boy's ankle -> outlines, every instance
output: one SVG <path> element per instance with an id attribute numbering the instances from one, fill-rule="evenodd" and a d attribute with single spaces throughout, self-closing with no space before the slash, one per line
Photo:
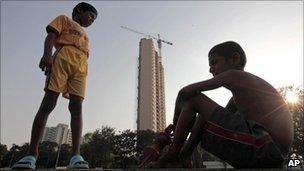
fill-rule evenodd
<path id="1" fill-rule="evenodd" d="M 180 158 L 179 160 L 182 165 L 183 168 L 192 168 L 193 166 L 191 158 L 191 156 L 187 156 L 189 157 Z"/>
<path id="2" fill-rule="evenodd" d="M 37 161 L 38 155 L 39 154 L 29 152 L 30 153 L 25 154 L 28 156 L 33 156 Z"/>

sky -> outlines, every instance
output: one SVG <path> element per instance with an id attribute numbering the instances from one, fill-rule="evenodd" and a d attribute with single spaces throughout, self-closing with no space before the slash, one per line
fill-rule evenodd
<path id="1" fill-rule="evenodd" d="M 129 129 L 136 130 L 137 90 L 137 63 L 139 52 L 139 40 L 145 36 L 120 28 L 125 26 L 144 33 L 155 36 L 160 33 L 161 39 L 174 43 L 172 45 L 162 44 L 162 59 L 165 75 L 166 120 L 167 125 L 172 123 L 175 99 L 179 90 L 186 85 L 211 78 L 207 54 L 214 45 L 230 40 L 238 42 L 243 48 L 247 56 L 247 63 L 245 70 L 261 77 L 277 88 L 292 85 L 303 89 L 303 1 L 159 1 L 89 1 L 99 12 L 98 16 L 93 25 L 86 29 L 90 40 L 90 54 L 86 97 L 83 103 L 83 134 L 94 131 L 108 125 L 118 131 Z M 71 16 L 73 7 L 80 1 L 1 1 L 1 143 L 10 146 L 14 143 L 20 145 L 29 141 L 32 123 L 44 94 L 43 90 L 45 77 L 38 64 L 43 52 L 43 45 L 46 34 L 45 27 L 57 16 L 63 14 Z M 49 117 L 47 126 L 55 126 L 59 123 L 70 124 L 70 115 L 68 111 L 68 101 L 60 96 L 56 107 Z M 232 94 L 225 88 L 204 92 L 217 103 L 225 107 Z"/>

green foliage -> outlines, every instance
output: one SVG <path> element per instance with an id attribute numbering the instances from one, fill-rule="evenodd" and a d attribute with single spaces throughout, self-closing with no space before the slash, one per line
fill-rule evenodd
<path id="1" fill-rule="evenodd" d="M 1 169 L 4 165 L 3 161 L 6 154 L 8 153 L 7 146 L 0 143 L 0 167 Z"/>
<path id="2" fill-rule="evenodd" d="M 62 144 L 60 147 L 60 153 L 59 155 L 57 167 L 62 166 L 67 166 L 69 163 L 69 161 L 72 155 L 71 156 L 72 152 L 72 148 L 71 145 L 67 144 Z"/>
<path id="3" fill-rule="evenodd" d="M 289 109 L 293 116 L 294 132 L 294 140 L 291 149 L 290 158 L 292 158 L 303 159 L 304 155 L 304 107 L 303 103 L 304 97 L 304 91 L 298 88 L 292 87 L 294 86 L 290 86 L 286 87 L 283 87 L 278 89 L 279 93 L 281 94 L 283 98 L 286 102 L 289 108 Z M 287 101 L 286 97 L 287 91 L 291 91 L 295 92 L 298 97 L 299 100 L 295 103 L 291 103 Z"/>
<path id="4" fill-rule="evenodd" d="M 98 167 L 109 168 L 111 167 L 112 162 L 114 159 L 112 155 L 114 148 L 115 129 L 106 126 L 96 130 L 90 135 L 86 134 L 83 145 L 81 147 L 81 152 L 83 155 L 87 160 L 92 168 Z"/>
<path id="5" fill-rule="evenodd" d="M 2 144 L 1 145 L 1 154 L 0 152 L 1 157 L 0 164 L 0 168 L 6 167 L 10 165 L 10 162 L 12 158 L 12 154 L 13 154 L 11 150 L 7 150 L 7 146 Z"/>
<path id="6" fill-rule="evenodd" d="M 129 168 L 134 166 L 137 164 L 136 155 L 136 145 L 137 137 L 136 133 L 131 131 L 132 130 L 126 130 L 115 136 L 115 142 L 113 154 L 115 159 L 113 164 L 113 168 Z"/>
<path id="7" fill-rule="evenodd" d="M 137 133 L 137 147 L 136 145 L 137 159 L 138 157 L 141 161 L 143 155 L 143 151 L 144 147 L 152 143 L 156 135 L 156 133 L 150 130 L 138 130 Z"/>
<path id="8" fill-rule="evenodd" d="M 3 156 L 3 160 L 1 162 L 1 167 L 8 167 L 10 166 L 25 155 L 29 146 L 29 145 L 30 144 L 26 143 L 21 146 L 19 146 L 15 144 L 13 144 L 9 151 Z"/>
<path id="9" fill-rule="evenodd" d="M 100 129 L 96 129 L 93 133 L 88 133 L 84 135 L 83 142 L 81 146 L 81 153 L 85 160 L 89 162 L 91 168 L 122 168 L 124 169 L 137 167 L 143 154 L 143 148 L 147 145 L 152 143 L 156 133 L 150 130 L 144 131 L 136 131 L 126 130 L 115 134 L 115 129 L 107 126 L 105 126 Z M 54 168 L 56 164 L 56 160 L 58 155 L 58 150 L 60 147 L 60 151 L 57 166 L 67 166 L 71 156 L 71 146 L 67 144 L 63 144 L 59 147 L 57 143 L 53 142 L 42 142 L 39 147 L 39 156 L 36 164 L 38 168 Z M 14 144 L 8 152 L 6 146 L 0 144 L 1 167 L 10 167 L 14 163 L 26 155 L 29 145 L 28 143 L 21 146 Z"/>
<path id="10" fill-rule="evenodd" d="M 39 156 L 36 163 L 36 167 L 39 168 L 54 168 L 56 160 L 58 149 L 58 144 L 54 142 L 45 141 L 41 143 L 39 147 Z"/>
<path id="11" fill-rule="evenodd" d="M 81 146 L 81 152 L 84 157 L 89 163 L 91 168 L 124 168 L 134 168 L 139 162 L 139 158 L 143 153 L 143 148 L 148 144 L 152 143 L 155 133 L 151 131 L 135 131 L 127 130 L 120 132 L 116 135 L 114 129 L 109 127 L 103 127 L 100 129 L 98 129 L 92 133 L 89 133 L 84 136 L 84 142 Z"/>

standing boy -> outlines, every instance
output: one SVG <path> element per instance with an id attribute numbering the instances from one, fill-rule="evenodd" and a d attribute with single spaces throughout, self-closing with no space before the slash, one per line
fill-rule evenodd
<path id="1" fill-rule="evenodd" d="M 93 23 L 97 16 L 97 10 L 91 5 L 82 1 L 73 8 L 72 19 L 64 15 L 61 15 L 54 19 L 46 28 L 47 34 L 44 45 L 44 52 L 40 62 L 39 66 L 46 74 L 45 94 L 32 126 L 31 139 L 28 154 L 13 165 L 13 169 L 23 168 L 28 169 L 35 169 L 36 165 L 35 165 L 38 154 L 38 147 L 49 115 L 55 107 L 59 94 L 62 93 L 64 97 L 69 98 L 69 106 L 68 106 L 71 116 L 72 144 L 72 155 L 68 168 L 77 169 L 81 169 L 88 168 L 88 163 L 84 160 L 80 154 L 80 140 L 82 132 L 82 102 L 85 96 L 85 92 L 87 72 L 87 60 L 89 56 L 89 42 L 87 34 L 82 27 L 88 27 Z M 54 46 L 56 48 L 56 52 L 52 55 L 52 50 Z"/>
<path id="2" fill-rule="evenodd" d="M 212 48 L 208 54 L 209 58 L 210 72 L 214 77 L 208 80 L 192 84 L 181 89 L 176 100 L 176 104 L 174 114 L 173 125 L 176 126 L 173 141 L 167 153 L 163 156 L 155 163 L 151 163 L 151 167 L 190 167 L 189 159 L 194 149 L 201 140 L 201 146 L 206 150 L 237 168 L 275 168 L 282 167 L 285 159 L 287 158 L 294 135 L 293 131 L 292 116 L 280 94 L 266 81 L 250 73 L 243 70 L 246 63 L 246 56 L 240 45 L 233 41 L 229 41 L 217 45 Z M 231 91 L 233 96 L 224 108 L 200 92 L 218 88 L 224 87 Z M 188 141 L 185 141 L 190 131 L 192 131 Z"/>

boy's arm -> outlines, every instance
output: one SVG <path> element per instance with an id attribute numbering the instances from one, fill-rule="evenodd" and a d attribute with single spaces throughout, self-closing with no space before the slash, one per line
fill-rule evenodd
<path id="1" fill-rule="evenodd" d="M 203 81 L 197 83 L 191 84 L 185 87 L 180 90 L 178 96 L 179 96 L 183 99 L 181 100 L 186 100 L 196 95 L 196 94 L 200 94 L 201 91 L 206 91 L 218 88 L 222 86 L 226 87 L 226 88 L 230 87 L 230 81 L 233 75 L 233 72 L 227 71 L 222 73 L 221 73 L 210 79 Z"/>
<path id="2" fill-rule="evenodd" d="M 191 84 L 185 87 L 180 90 L 177 96 L 175 107 L 177 107 L 177 105 L 180 105 L 185 101 L 192 97 L 201 93 L 201 91 L 205 91 L 215 89 L 220 87 L 224 85 L 226 74 L 224 74 L 222 73 L 208 80 L 202 81 L 197 83 Z M 173 125 L 176 126 L 179 116 L 179 112 L 176 112 L 175 110 L 173 120 Z"/>
<path id="3" fill-rule="evenodd" d="M 49 32 L 45 39 L 44 46 L 44 52 L 39 64 L 39 67 L 43 70 L 41 71 L 45 71 L 45 75 L 47 75 L 50 71 L 50 69 L 52 65 L 52 58 L 51 60 L 52 54 L 52 50 L 55 43 L 56 42 L 57 34 L 53 32 Z"/>
<path id="4" fill-rule="evenodd" d="M 235 87 L 236 87 L 239 75 L 238 76 L 239 71 L 233 70 L 229 70 L 217 75 L 213 78 L 200 82 L 189 85 L 181 89 L 178 94 L 177 101 L 176 103 L 181 103 L 196 95 L 201 93 L 201 91 L 205 91 L 215 89 L 220 87 L 223 86 L 231 90 Z M 179 117 L 178 114 L 180 113 L 176 112 L 175 111 L 173 121 L 173 122 L 175 126 L 177 122 Z M 232 98 L 232 101 L 231 100 L 228 102 L 234 103 Z M 228 103 L 227 106 L 228 106 L 233 105 Z M 232 110 L 232 106 L 231 107 Z"/>

